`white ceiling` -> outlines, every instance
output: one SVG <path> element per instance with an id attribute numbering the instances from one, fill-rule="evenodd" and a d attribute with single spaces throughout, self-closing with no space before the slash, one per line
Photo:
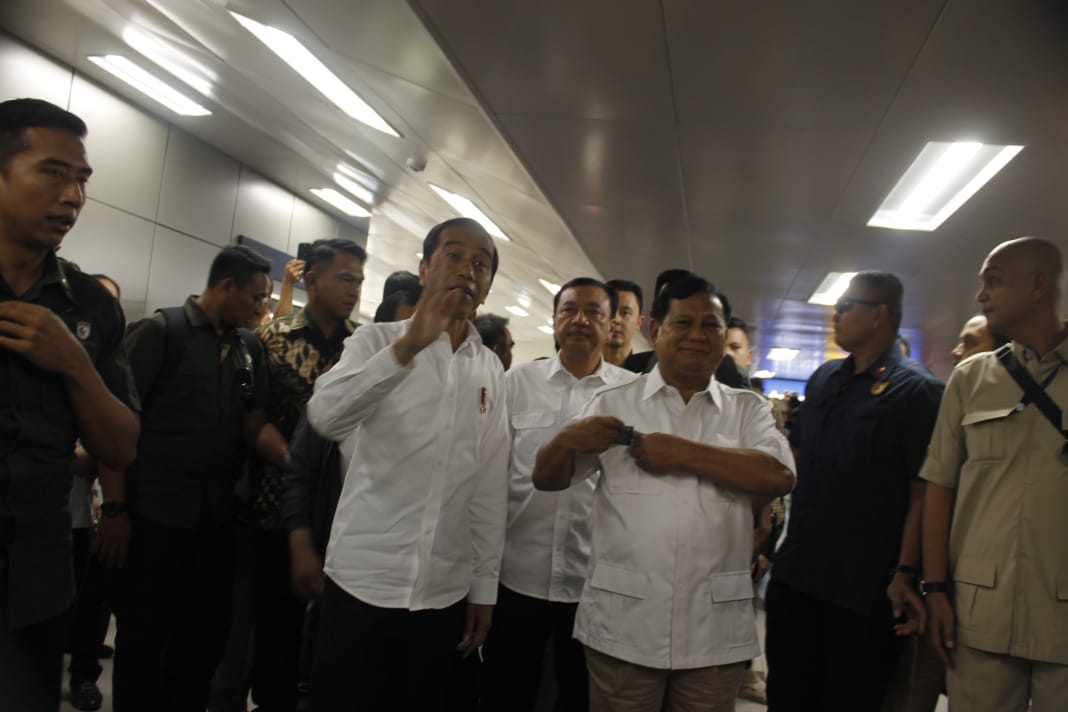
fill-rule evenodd
<path id="1" fill-rule="evenodd" d="M 430 181 L 475 200 L 515 241 L 501 246 L 502 270 L 487 307 L 500 314 L 525 291 L 533 301 L 532 318 L 511 318 L 518 342 L 545 352 L 549 339 L 535 330 L 550 315 L 549 294 L 537 284 L 538 276 L 557 283 L 582 273 L 634 279 L 649 289 L 661 268 L 688 266 L 714 279 L 734 300 L 736 312 L 757 325 L 761 357 L 770 346 L 821 343 L 828 311 L 804 303 L 826 272 L 873 268 L 896 272 L 906 284 L 906 327 L 924 341 L 924 360 L 944 374 L 958 325 L 973 311 L 974 273 L 988 248 L 1006 238 L 1035 233 L 1064 243 L 1068 218 L 1068 11 L 1062 1 L 811 0 L 804 3 L 691 0 L 484 1 L 465 0 L 234 0 L 6 0 L 0 7 L 0 26 L 152 112 L 166 114 L 87 62 L 88 53 L 134 53 L 120 40 L 130 23 L 186 52 L 219 75 L 205 120 L 163 116 L 305 197 L 309 187 L 325 184 L 342 159 L 373 174 L 379 182 L 369 244 L 377 278 L 394 269 L 414 269 L 421 235 L 452 212 L 426 185 Z M 933 234 L 865 228 L 867 220 L 925 141 L 966 139 L 1026 146 L 1024 152 Z M 397 140 L 347 118 L 230 18 L 228 8 L 294 34 L 404 135 Z M 405 167 L 408 157 L 426 158 L 427 169 L 419 174 Z"/>

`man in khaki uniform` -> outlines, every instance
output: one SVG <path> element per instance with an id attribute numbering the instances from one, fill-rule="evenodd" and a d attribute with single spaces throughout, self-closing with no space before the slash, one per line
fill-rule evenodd
<path id="1" fill-rule="evenodd" d="M 980 273 L 982 285 L 977 297 L 990 329 L 1012 339 L 1012 353 L 1063 412 L 1056 428 L 1033 403 L 1023 403 L 1023 391 L 994 353 L 980 353 L 960 363 L 949 380 L 922 475 L 928 481 L 923 520 L 924 583 L 930 643 L 948 664 L 948 691 L 953 712 L 1028 710 L 1029 698 L 1034 712 L 1063 710 L 1068 699 L 1068 478 L 1068 455 L 1064 454 L 1068 399 L 1068 326 L 1062 321 L 1063 271 L 1061 254 L 1054 244 L 1032 237 L 999 244 L 988 256 Z"/>

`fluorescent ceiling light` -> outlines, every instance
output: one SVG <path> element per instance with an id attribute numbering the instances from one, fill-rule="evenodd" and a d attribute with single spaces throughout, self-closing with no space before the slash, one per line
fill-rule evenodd
<path id="1" fill-rule="evenodd" d="M 560 290 L 561 285 L 555 284 L 539 277 L 539 283 L 551 294 L 555 296 Z"/>
<path id="2" fill-rule="evenodd" d="M 548 335 L 553 335 L 554 333 L 553 329 L 549 326 L 542 325 L 537 327 L 538 330 Z"/>
<path id="3" fill-rule="evenodd" d="M 330 188 L 311 188 L 310 192 L 350 216 L 363 218 L 370 217 L 371 213 L 361 206 L 335 190 Z"/>
<path id="4" fill-rule="evenodd" d="M 292 35 L 231 11 L 233 17 L 320 92 L 349 116 L 371 127 L 395 137 L 401 137 L 377 112 L 352 90 Z"/>
<path id="5" fill-rule="evenodd" d="M 212 95 L 212 82 L 218 79 L 214 72 L 194 62 L 162 42 L 132 26 L 128 26 L 122 31 L 123 40 L 132 48 L 163 69 L 201 94 L 207 96 Z M 197 71 L 190 70 L 187 65 L 192 65 Z"/>
<path id="6" fill-rule="evenodd" d="M 374 197 L 373 193 L 351 179 L 339 172 L 335 172 L 332 177 L 337 184 L 366 205 L 372 205 L 374 201 Z"/>
<path id="7" fill-rule="evenodd" d="M 808 303 L 829 306 L 835 305 L 841 296 L 845 292 L 856 272 L 847 272 L 843 273 L 831 272 L 825 278 L 808 300 Z"/>
<path id="8" fill-rule="evenodd" d="M 509 306 L 504 309 L 512 314 L 519 317 L 525 317 L 530 316 L 528 312 L 522 308 L 518 306 Z"/>
<path id="9" fill-rule="evenodd" d="M 1003 146 L 969 142 L 928 142 L 868 222 L 867 226 L 909 230 L 931 231 L 937 228 L 1023 149 L 1020 145 Z"/>
<path id="10" fill-rule="evenodd" d="M 525 294 L 521 294 L 517 297 L 517 301 L 520 306 L 524 308 L 529 308 L 531 304 L 531 300 L 530 296 L 524 293 Z"/>
<path id="11" fill-rule="evenodd" d="M 756 378 L 765 379 L 769 379 L 775 377 L 775 372 L 765 369 L 763 370 L 759 370 L 753 373 L 752 377 Z"/>
<path id="12" fill-rule="evenodd" d="M 378 188 L 379 183 L 378 179 L 345 163 L 339 162 L 337 165 L 337 170 L 359 183 L 369 190 L 374 191 Z"/>
<path id="13" fill-rule="evenodd" d="M 453 207 L 460 215 L 477 221 L 485 228 L 488 233 L 509 242 L 510 239 L 489 217 L 470 200 L 460 195 L 451 192 L 433 184 L 428 184 L 439 196 Z"/>
<path id="14" fill-rule="evenodd" d="M 117 55 L 107 55 L 105 56 L 88 56 L 90 61 L 159 103 L 178 114 L 188 116 L 209 116 L 212 112 L 185 96 L 125 57 Z"/>
<path id="15" fill-rule="evenodd" d="M 800 353 L 799 349 L 784 347 L 775 347 L 770 349 L 767 355 L 767 358 L 772 361 L 791 361 Z"/>

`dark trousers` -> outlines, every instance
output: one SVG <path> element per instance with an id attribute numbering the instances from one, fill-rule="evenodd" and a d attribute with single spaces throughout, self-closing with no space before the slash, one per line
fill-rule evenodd
<path id="1" fill-rule="evenodd" d="M 427 712 L 446 709 L 450 682 L 458 655 L 456 647 L 462 638 L 466 617 L 466 603 L 461 601 L 445 609 L 414 611 L 376 607 L 351 596 L 327 577 L 324 592 L 320 599 L 320 620 L 312 682 L 312 711 L 317 712 L 342 712 L 394 710 L 417 710 Z"/>
<path id="2" fill-rule="evenodd" d="M 115 712 L 202 712 L 208 705 L 212 676 L 225 648 L 231 610 L 233 577 L 233 534 L 230 526 L 185 530 L 136 516 L 131 519 L 131 540 L 127 560 L 122 573 L 116 609 L 117 627 L 113 686 Z"/>
<path id="3" fill-rule="evenodd" d="M 291 584 L 288 536 L 286 530 L 256 531 L 253 656 L 252 673 L 252 698 L 261 712 L 292 712 L 297 704 L 298 673 L 302 628 L 307 603 L 293 593 Z"/>
<path id="4" fill-rule="evenodd" d="M 888 601 L 885 614 L 864 615 L 800 593 L 773 578 L 769 584 L 766 596 L 767 631 L 765 647 L 769 670 L 767 684 L 769 712 L 879 712 L 895 668 L 902 641 L 895 636 Z"/>
<path id="5" fill-rule="evenodd" d="M 232 612 L 225 651 L 214 673 L 208 712 L 246 712 L 251 680 L 252 641 L 253 637 L 253 612 L 251 603 L 254 599 L 255 553 L 254 532 L 250 526 L 237 521 L 234 529 L 235 556 Z"/>
<path id="6" fill-rule="evenodd" d="M 69 617 L 64 614 L 13 630 L 9 630 L 8 607 L 8 580 L 6 570 L 5 554 L 0 549 L 0 708 L 7 710 L 46 712 L 59 710 L 62 678 L 63 651 Z"/>
<path id="7" fill-rule="evenodd" d="M 491 629 L 484 650 L 485 665 L 483 679 L 482 709 L 494 712 L 528 711 L 534 709 L 537 700 L 546 645 L 552 638 L 556 686 L 555 710 L 559 712 L 586 711 L 589 706 L 588 676 L 583 646 L 572 637 L 577 604 L 553 602 L 522 595 L 500 585 Z"/>
<path id="8" fill-rule="evenodd" d="M 110 571 L 94 556 L 95 533 L 91 527 L 72 529 L 75 573 L 76 595 L 69 626 L 67 648 L 71 655 L 69 671 L 73 688 L 83 681 L 97 681 L 102 671 L 98 658 L 107 633 L 110 620 L 110 609 L 107 603 L 107 590 Z"/>

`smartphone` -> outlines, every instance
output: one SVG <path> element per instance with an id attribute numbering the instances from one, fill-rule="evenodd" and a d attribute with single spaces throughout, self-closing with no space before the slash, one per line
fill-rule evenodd
<path id="1" fill-rule="evenodd" d="M 296 256 L 298 260 L 306 261 L 309 255 L 311 247 L 311 243 L 304 242 L 298 244 Z"/>

